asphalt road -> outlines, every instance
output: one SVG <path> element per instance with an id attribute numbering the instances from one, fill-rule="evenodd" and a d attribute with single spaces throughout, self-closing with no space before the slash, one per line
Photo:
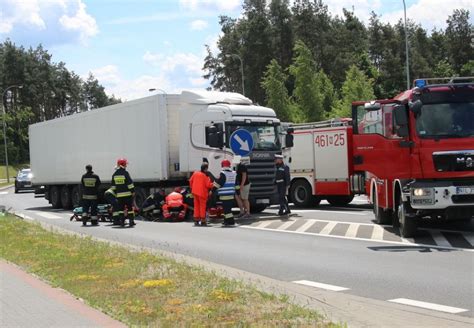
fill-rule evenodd
<path id="1" fill-rule="evenodd" d="M 323 203 L 318 209 L 294 209 L 295 215 L 285 219 L 276 216 L 276 209 L 269 209 L 252 220 L 240 221 L 236 228 L 223 228 L 218 224 L 213 224 L 209 227 L 195 227 L 190 223 L 139 222 L 135 228 L 123 228 L 113 227 L 108 223 L 102 223 L 97 227 L 82 227 L 79 222 L 69 222 L 70 212 L 52 210 L 44 199 L 35 199 L 31 193 L 13 194 L 11 189 L 0 193 L 0 204 L 38 220 L 67 229 L 90 234 L 97 237 L 184 254 L 288 282 L 298 281 L 312 288 L 332 289 L 336 293 L 346 293 L 386 301 L 393 301 L 471 317 L 474 310 L 474 223 L 434 224 L 423 224 L 420 236 L 410 240 L 401 239 L 390 227 L 380 227 L 372 223 L 373 216 L 370 208 L 361 197 L 350 208 L 335 208 Z"/>

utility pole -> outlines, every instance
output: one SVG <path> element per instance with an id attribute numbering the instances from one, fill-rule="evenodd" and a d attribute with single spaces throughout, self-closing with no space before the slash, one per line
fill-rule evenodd
<path id="1" fill-rule="evenodd" d="M 4 105 L 4 99 L 7 92 L 10 89 L 16 88 L 20 89 L 24 86 L 20 85 L 14 85 L 7 87 L 2 93 L 1 103 L 3 118 L 3 130 L 4 142 L 4 146 L 6 173 L 7 183 L 9 183 L 10 182 L 9 173 L 8 150 L 7 145 L 6 124 L 6 113 Z"/>
<path id="2" fill-rule="evenodd" d="M 403 0 L 404 12 L 404 26 L 405 36 L 406 56 L 406 72 L 407 86 L 407 90 L 411 89 L 410 88 L 410 84 L 409 67 L 409 58 L 408 39 L 407 23 L 406 16 L 406 5 L 405 0 Z"/>

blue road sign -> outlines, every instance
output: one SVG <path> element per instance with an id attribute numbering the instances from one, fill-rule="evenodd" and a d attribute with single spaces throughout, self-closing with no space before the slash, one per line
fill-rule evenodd
<path id="1" fill-rule="evenodd" d="M 253 139 L 251 135 L 247 130 L 243 129 L 238 129 L 231 134 L 230 141 L 230 146 L 233 152 L 237 155 L 243 156 L 247 156 L 251 153 L 254 146 Z"/>

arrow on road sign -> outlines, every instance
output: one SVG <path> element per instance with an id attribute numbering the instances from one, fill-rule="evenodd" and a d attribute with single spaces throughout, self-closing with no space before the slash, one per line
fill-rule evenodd
<path id="1" fill-rule="evenodd" d="M 234 137 L 236 141 L 240 144 L 240 149 L 244 151 L 248 151 L 250 150 L 248 140 L 243 140 L 236 134 Z"/>

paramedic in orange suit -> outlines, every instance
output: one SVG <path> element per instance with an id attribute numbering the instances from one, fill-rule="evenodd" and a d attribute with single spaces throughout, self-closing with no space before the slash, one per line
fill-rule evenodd
<path id="1" fill-rule="evenodd" d="M 194 221 L 195 225 L 206 225 L 206 206 L 209 194 L 209 191 L 213 188 L 213 184 L 211 180 L 207 175 L 208 167 L 208 163 L 203 163 L 201 166 L 201 170 L 194 172 L 189 181 L 191 189 L 194 199 Z"/>

